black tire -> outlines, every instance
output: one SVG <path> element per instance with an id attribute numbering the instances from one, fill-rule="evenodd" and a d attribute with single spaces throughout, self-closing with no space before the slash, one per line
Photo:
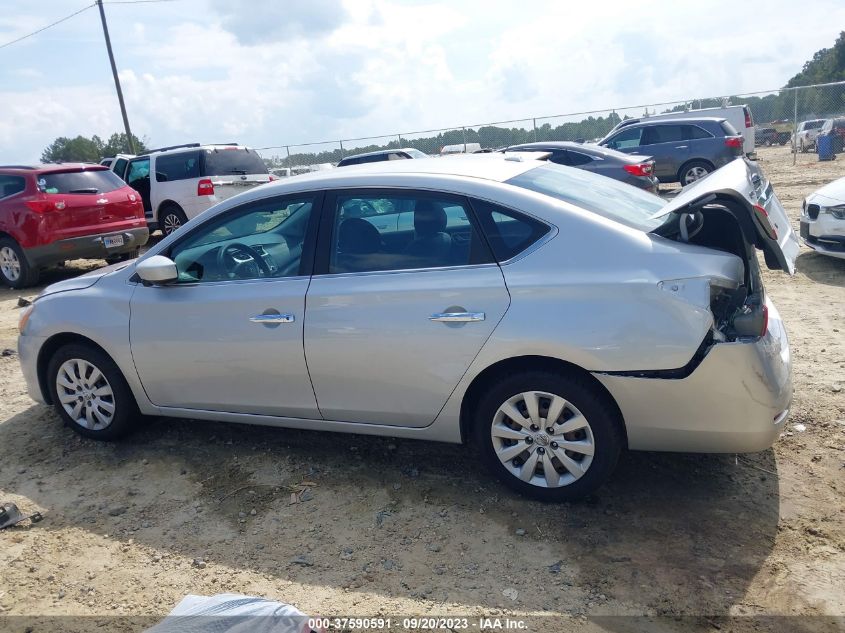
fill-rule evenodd
<path id="1" fill-rule="evenodd" d="M 20 289 L 38 284 L 39 270 L 30 265 L 23 250 L 13 238 L 5 237 L 0 240 L 0 281 L 14 289 Z"/>
<path id="2" fill-rule="evenodd" d="M 159 211 L 159 217 L 158 226 L 162 233 L 165 237 L 169 235 L 187 222 L 187 218 L 183 210 L 177 205 L 173 203 L 168 203 Z"/>
<path id="3" fill-rule="evenodd" d="M 505 377 L 490 386 L 478 403 L 472 431 L 473 442 L 486 466 L 506 485 L 520 494 L 542 501 L 555 502 L 575 500 L 591 494 L 603 484 L 613 471 L 624 444 L 622 425 L 617 409 L 606 394 L 582 376 L 544 371 L 529 371 Z M 576 409 L 587 420 L 589 429 L 563 435 L 549 434 L 540 429 L 535 435 L 537 439 L 526 440 L 526 451 L 531 446 L 545 458 L 547 450 L 563 484 L 558 487 L 547 487 L 524 481 L 511 471 L 497 456 L 492 431 L 499 409 L 507 401 L 524 393 L 534 391 L 561 396 L 568 404 L 559 420 L 572 420 L 572 414 Z M 581 432 L 586 437 L 590 432 L 594 453 L 581 477 L 574 478 L 556 456 L 561 449 L 554 440 L 578 440 Z M 543 482 L 549 481 L 541 463 L 539 469 L 532 471 L 531 477 Z M 516 465 L 515 460 L 520 460 L 530 453 L 523 453 L 508 462 L 514 467 L 521 468 L 522 464 Z M 539 411 L 543 413 L 548 400 L 541 395 Z M 580 465 L 587 457 L 565 451 L 570 457 L 581 458 Z M 523 441 L 514 439 L 503 441 L 512 442 L 514 447 Z M 519 428 L 507 418 L 503 418 L 509 426 Z"/>
<path id="4" fill-rule="evenodd" d="M 58 349 L 49 362 L 46 377 L 52 401 L 59 415 L 65 423 L 78 433 L 86 437 L 101 440 L 113 440 L 124 436 L 131 431 L 139 415 L 133 395 L 120 370 L 111 358 L 100 350 L 92 346 L 73 342 Z M 73 360 L 81 360 L 91 365 L 101 372 L 112 394 L 110 398 L 106 396 L 103 401 L 111 403 L 114 409 L 110 422 L 102 428 L 86 428 L 65 410 L 60 397 L 57 379 L 60 370 L 65 363 Z M 73 395 L 73 389 L 63 388 L 63 396 Z M 95 384 L 102 387 L 104 383 L 98 380 Z M 90 372 L 86 372 L 90 378 L 94 375 Z"/>
<path id="5" fill-rule="evenodd" d="M 678 180 L 682 186 L 689 184 L 695 180 L 686 181 L 690 172 L 697 171 L 703 169 L 708 174 L 714 171 L 714 166 L 708 162 L 703 160 L 692 160 L 682 166 L 678 173 Z M 698 178 L 703 177 L 703 175 L 698 177 Z"/>

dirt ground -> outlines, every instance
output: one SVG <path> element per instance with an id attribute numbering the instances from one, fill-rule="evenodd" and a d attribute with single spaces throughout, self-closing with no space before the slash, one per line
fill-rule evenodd
<path id="1" fill-rule="evenodd" d="M 642 630 L 645 621 L 597 616 L 656 616 L 648 630 L 771 630 L 820 630 L 845 626 L 845 620 L 811 617 L 845 615 L 845 263 L 802 249 L 795 277 L 767 270 L 764 280 L 788 327 L 794 362 L 795 396 L 786 432 L 771 450 L 746 456 L 723 455 L 625 454 L 613 479 L 594 498 L 579 504 L 545 505 L 519 498 L 492 481 L 464 447 L 420 442 L 161 419 L 151 420 L 127 441 L 109 444 L 85 440 L 61 425 L 53 411 L 28 399 L 16 356 L 0 356 L 0 499 L 46 515 L 40 524 L 0 531 L 0 615 L 163 616 L 186 594 L 245 593 L 290 602 L 308 614 L 382 616 L 420 614 L 546 617 L 533 630 Z M 845 173 L 845 157 L 826 164 L 802 154 L 795 169 L 787 148 L 765 148 L 760 161 L 797 226 L 802 197 Z M 16 348 L 19 291 L 0 290 L 0 348 Z M 103 263 L 84 262 L 44 275 L 46 284 Z M 106 622 L 131 630 L 139 624 L 117 618 Z M 0 627 L 23 627 L 22 621 L 6 618 Z M 763 621 L 759 616 L 802 616 Z M 723 616 L 758 616 L 723 621 Z"/>

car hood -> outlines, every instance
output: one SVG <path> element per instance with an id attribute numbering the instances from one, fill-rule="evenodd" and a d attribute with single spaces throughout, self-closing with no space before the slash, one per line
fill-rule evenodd
<path id="1" fill-rule="evenodd" d="M 771 268 L 783 270 L 794 275 L 796 258 L 800 249 L 798 238 L 792 228 L 787 214 L 770 184 L 756 163 L 743 158 L 737 158 L 732 162 L 689 185 L 652 217 L 662 217 L 672 213 L 685 213 L 692 209 L 700 210 L 706 214 L 707 210 L 699 207 L 711 203 L 718 203 L 718 199 L 728 199 L 738 202 L 747 214 L 747 222 L 739 222 L 753 228 L 754 236 L 750 236 L 757 247 L 765 253 L 767 265 Z"/>
<path id="2" fill-rule="evenodd" d="M 845 203 L 845 178 L 841 178 L 822 187 L 809 196 L 808 199 L 817 197 L 826 198 L 834 204 L 841 204 Z"/>
<path id="3" fill-rule="evenodd" d="M 49 295 L 63 292 L 86 289 L 92 286 L 105 276 L 111 273 L 124 268 L 132 262 L 121 262 L 115 264 L 91 271 L 74 278 L 68 279 L 52 284 L 44 289 L 36 299 Z"/>

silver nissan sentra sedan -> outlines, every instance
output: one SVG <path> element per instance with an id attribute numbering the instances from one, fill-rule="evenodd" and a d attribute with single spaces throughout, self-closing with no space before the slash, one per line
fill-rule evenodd
<path id="1" fill-rule="evenodd" d="M 21 316 L 20 359 L 31 397 L 54 406 L 65 423 L 87 437 L 113 440 L 150 415 L 471 443 L 494 473 L 515 490 L 542 500 L 569 500 L 593 491 L 610 475 L 622 449 L 706 452 L 750 452 L 769 448 L 783 427 L 791 400 L 791 362 L 785 327 L 762 285 L 757 250 L 769 267 L 792 273 L 798 244 L 781 204 L 756 164 L 740 158 L 688 187 L 671 202 L 606 177 L 517 155 L 488 154 L 423 161 L 383 162 L 285 179 L 232 198 L 195 218 L 136 260 L 49 286 Z"/>

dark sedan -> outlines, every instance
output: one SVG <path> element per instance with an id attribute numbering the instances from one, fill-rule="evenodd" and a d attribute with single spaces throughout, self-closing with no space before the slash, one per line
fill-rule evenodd
<path id="1" fill-rule="evenodd" d="M 563 141 L 530 143 L 508 147 L 503 151 L 538 152 L 549 152 L 548 160 L 555 163 L 587 170 L 630 184 L 653 193 L 657 193 L 658 181 L 653 174 L 654 164 L 650 156 L 632 155 L 594 145 Z"/>

